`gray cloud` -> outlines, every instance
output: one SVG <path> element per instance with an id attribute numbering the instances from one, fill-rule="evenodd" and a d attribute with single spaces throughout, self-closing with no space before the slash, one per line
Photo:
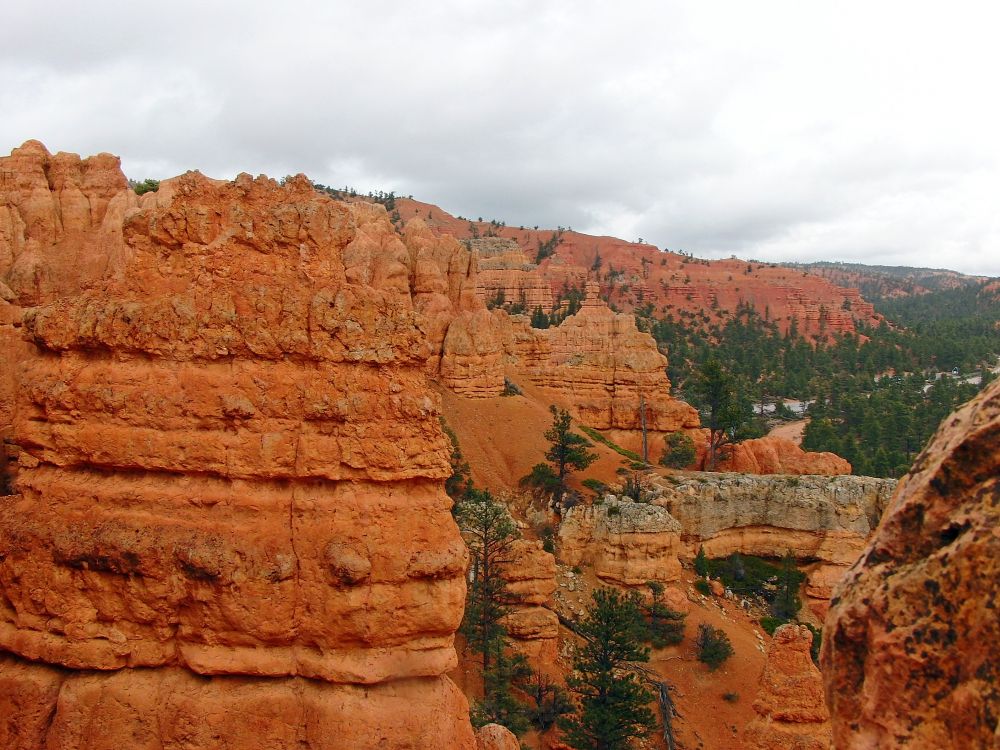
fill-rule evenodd
<path id="1" fill-rule="evenodd" d="M 53 149 L 119 153 L 130 176 L 168 176 L 194 167 L 220 178 L 244 171 L 278 176 L 302 171 L 323 183 L 409 192 L 458 214 L 504 219 L 511 225 L 571 226 L 711 256 L 737 255 L 778 260 L 838 259 L 939 266 L 1000 276 L 1000 224 L 994 204 L 1000 189 L 1000 106 L 990 94 L 1000 54 L 991 37 L 1000 12 L 972 0 L 950 4 L 945 16 L 936 3 L 907 2 L 815 4 L 779 0 L 694 3 L 637 1 L 620 7 L 592 1 L 360 3 L 177 2 L 156 7 L 135 3 L 16 2 L 4 19 L 15 32 L 0 50 L 0 75 L 6 84 L 0 146 L 38 137 Z"/>

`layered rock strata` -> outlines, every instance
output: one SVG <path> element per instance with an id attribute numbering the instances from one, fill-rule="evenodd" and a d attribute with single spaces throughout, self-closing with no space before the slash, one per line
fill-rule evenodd
<path id="1" fill-rule="evenodd" d="M 462 615 L 466 554 L 440 483 L 448 473 L 447 444 L 438 424 L 438 402 L 427 386 L 428 325 L 411 300 L 409 254 L 401 241 L 390 242 L 382 209 L 341 204 L 317 195 L 304 177 L 280 187 L 272 180 L 244 175 L 226 184 L 191 173 L 162 184 L 159 193 L 123 219 L 128 270 L 101 288 L 32 309 L 24 317 L 25 332 L 37 351 L 25 361 L 13 432 L 22 450 L 16 495 L 0 504 L 0 647 L 11 654 L 0 667 L 8 726 L 23 735 L 5 746 L 66 749 L 98 746 L 273 748 L 472 748 L 465 700 L 444 674 L 456 664 L 452 637 Z"/>
<path id="2" fill-rule="evenodd" d="M 743 747 L 747 750 L 829 750 L 831 732 L 829 712 L 826 706 L 821 674 L 813 662 L 810 653 L 812 634 L 807 627 L 792 624 L 778 627 L 768 650 L 766 665 L 760 679 L 759 691 L 753 705 L 757 716 L 746 728 L 743 735 Z"/>
<path id="3" fill-rule="evenodd" d="M 537 272 L 538 268 L 513 239 L 487 238 L 465 240 L 465 244 L 478 256 L 478 269 L 476 291 L 480 299 L 487 304 L 500 302 L 517 306 L 529 312 L 539 307 L 547 314 L 553 308 L 553 296 L 549 283 Z"/>
<path id="4" fill-rule="evenodd" d="M 735 552 L 777 558 L 789 552 L 807 568 L 806 592 L 816 609 L 823 614 L 833 586 L 864 547 L 896 485 L 895 480 L 852 476 L 765 476 L 728 473 L 702 473 L 689 475 L 675 475 L 657 482 L 659 496 L 652 502 L 665 508 L 682 524 L 686 555 L 691 556 L 702 546 L 709 557 L 724 557 Z"/>
<path id="5" fill-rule="evenodd" d="M 1000 641 L 1000 396 L 999 381 L 947 418 L 899 486 L 872 541 L 835 591 L 824 629 L 822 660 L 836 750 L 909 747 L 1000 748 L 1000 666 L 995 645 Z"/>
<path id="6" fill-rule="evenodd" d="M 587 296 L 579 312 L 567 318 L 557 327 L 523 334 L 515 339 L 515 350 L 527 375 L 542 388 L 551 391 L 568 404 L 579 421 L 596 429 L 640 429 L 644 420 L 648 431 L 673 431 L 686 427 L 697 427 L 699 423 L 697 412 L 687 404 L 669 396 L 669 381 L 665 375 L 666 358 L 659 353 L 651 336 L 638 330 L 633 316 L 615 313 L 598 297 L 598 284 L 591 282 L 586 287 Z"/>
<path id="7" fill-rule="evenodd" d="M 519 650 L 532 658 L 554 661 L 556 657 L 559 622 L 553 608 L 552 594 L 557 590 L 555 556 L 543 550 L 541 542 L 520 539 L 515 541 L 509 556 L 512 562 L 504 567 L 502 573 L 509 599 L 506 603 L 512 610 L 503 620 L 503 625 Z"/>
<path id="8" fill-rule="evenodd" d="M 681 552 L 681 525 L 664 508 L 649 504 L 622 501 L 608 495 L 601 503 L 589 506 L 577 505 L 567 512 L 559 528 L 559 558 L 566 565 L 589 564 L 598 577 L 611 582 L 631 586 L 638 586 L 650 581 L 670 582 L 679 579 L 681 568 L 678 557 Z"/>

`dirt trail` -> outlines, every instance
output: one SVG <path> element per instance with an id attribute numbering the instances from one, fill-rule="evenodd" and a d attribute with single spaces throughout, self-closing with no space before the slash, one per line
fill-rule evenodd
<path id="1" fill-rule="evenodd" d="M 770 436 L 784 438 L 790 440 L 796 444 L 801 446 L 805 427 L 809 422 L 809 418 L 780 424 L 773 428 L 769 433 Z"/>

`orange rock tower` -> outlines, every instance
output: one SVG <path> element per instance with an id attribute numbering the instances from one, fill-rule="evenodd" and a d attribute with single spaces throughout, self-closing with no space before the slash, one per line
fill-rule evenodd
<path id="1" fill-rule="evenodd" d="M 452 640 L 463 610 L 466 555 L 441 484 L 449 469 L 436 398 L 427 386 L 428 336 L 411 300 L 408 251 L 392 233 L 381 207 L 343 205 L 318 195 L 304 178 L 282 187 L 266 178 L 218 182 L 192 172 L 165 183 L 123 216 L 124 273 L 85 292 L 29 309 L 22 324 L 35 349 L 22 363 L 14 435 L 22 450 L 16 495 L 0 499 L 0 685 L 0 747 L 68 750 L 86 748 L 474 748 L 465 699 L 444 674 L 457 663 Z M 11 201 L 7 213 L 37 229 Z"/>

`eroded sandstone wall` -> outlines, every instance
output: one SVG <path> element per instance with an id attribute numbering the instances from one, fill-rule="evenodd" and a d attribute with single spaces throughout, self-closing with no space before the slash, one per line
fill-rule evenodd
<path id="1" fill-rule="evenodd" d="M 824 629 L 822 660 L 827 699 L 832 714 L 834 746 L 837 750 L 860 750 L 870 748 L 1000 748 L 1000 659 L 996 658 L 1000 632 L 1000 382 L 996 382 L 948 418 L 900 484 L 874 537 L 835 591 Z"/>
<path id="2" fill-rule="evenodd" d="M 428 324 L 411 299 L 411 254 L 389 229 L 382 209 L 341 204 L 318 195 L 304 178 L 282 187 L 265 178 L 219 182 L 191 173 L 164 183 L 156 196 L 124 214 L 122 225 L 127 271 L 94 289 L 28 310 L 23 327 L 35 351 L 22 363 L 14 435 L 22 450 L 16 496 L 0 502 L 0 648 L 9 653 L 0 668 L 6 722 L 0 746 L 64 750 L 101 747 L 354 748 L 472 748 L 465 700 L 444 674 L 457 663 L 451 639 L 463 612 L 466 555 L 441 484 L 449 469 L 436 398 L 427 386 Z"/>

